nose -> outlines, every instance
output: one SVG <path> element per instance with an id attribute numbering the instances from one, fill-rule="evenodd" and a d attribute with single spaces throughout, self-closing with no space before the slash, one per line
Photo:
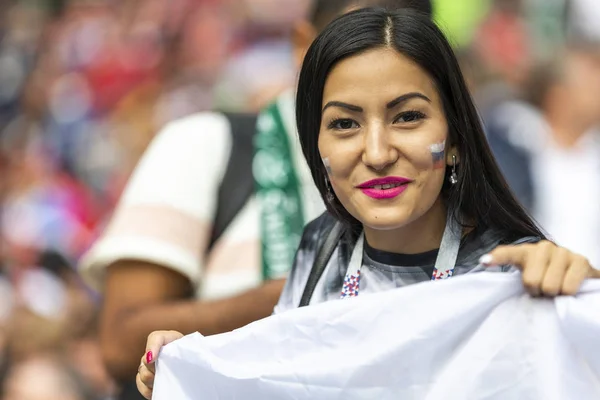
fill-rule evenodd
<path id="1" fill-rule="evenodd" d="M 380 171 L 393 164 L 398 160 L 399 154 L 397 150 L 390 142 L 390 133 L 383 124 L 375 124 L 369 126 L 365 134 L 364 141 L 364 148 L 362 158 L 363 163 L 373 170 Z"/>

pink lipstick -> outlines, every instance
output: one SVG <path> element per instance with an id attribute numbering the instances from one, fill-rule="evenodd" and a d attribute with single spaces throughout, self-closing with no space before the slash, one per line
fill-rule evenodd
<path id="1" fill-rule="evenodd" d="M 408 184 L 412 182 L 409 178 L 389 176 L 391 177 L 377 178 L 364 182 L 357 186 L 365 195 L 375 199 L 389 199 L 397 197 L 405 191 Z"/>

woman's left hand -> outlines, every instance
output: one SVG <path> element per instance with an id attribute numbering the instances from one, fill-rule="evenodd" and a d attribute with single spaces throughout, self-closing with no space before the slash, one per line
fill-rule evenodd
<path id="1" fill-rule="evenodd" d="M 527 244 L 499 246 L 489 253 L 481 257 L 480 263 L 486 266 L 513 265 L 521 270 L 523 283 L 527 291 L 533 296 L 541 296 L 574 295 L 578 292 L 581 285 L 586 278 L 600 278 L 600 271 L 593 268 L 586 258 L 548 241 L 542 241 L 534 244 Z"/>

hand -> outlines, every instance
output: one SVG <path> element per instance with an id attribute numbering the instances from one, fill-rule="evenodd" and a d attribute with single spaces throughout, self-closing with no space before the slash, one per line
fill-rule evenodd
<path id="1" fill-rule="evenodd" d="M 480 263 L 486 266 L 514 265 L 522 271 L 522 280 L 527 291 L 533 296 L 540 296 L 575 295 L 586 278 L 600 278 L 600 271 L 596 270 L 591 266 L 586 258 L 548 241 L 542 241 L 534 244 L 527 244 L 499 246 L 489 253 L 481 257 Z"/>
<path id="2" fill-rule="evenodd" d="M 182 333 L 175 331 L 155 331 L 148 336 L 145 354 L 142 356 L 141 361 L 136 378 L 136 384 L 139 391 L 145 398 L 149 400 L 151 399 L 155 373 L 155 361 L 161 348 L 165 345 L 183 337 Z"/>

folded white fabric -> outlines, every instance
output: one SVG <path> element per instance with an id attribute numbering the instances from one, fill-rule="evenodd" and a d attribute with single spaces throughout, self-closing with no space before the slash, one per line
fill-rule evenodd
<path id="1" fill-rule="evenodd" d="M 600 399 L 600 281 L 587 281 L 577 296 L 552 299 L 532 298 L 524 293 L 519 274 L 479 273 L 436 282 L 429 282 L 382 293 L 357 297 L 294 310 L 270 317 L 229 333 L 208 337 L 192 334 L 164 347 L 159 355 L 153 400 L 198 399 L 204 400 L 220 399 L 395 399 L 458 400 L 466 399 L 507 400 Z"/>

